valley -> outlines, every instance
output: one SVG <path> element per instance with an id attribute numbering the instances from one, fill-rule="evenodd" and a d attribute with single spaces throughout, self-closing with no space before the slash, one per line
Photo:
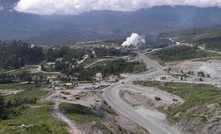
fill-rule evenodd
<path id="1" fill-rule="evenodd" d="M 10 71 L 10 69 L 1 75 L 7 75 L 13 81 L 19 78 L 19 74 L 22 72 L 27 75 L 30 73 L 32 77 L 29 78 L 29 82 L 24 79 L 20 79 L 20 82 L 16 84 L 1 84 L 2 94 L 6 100 L 13 102 L 14 96 L 19 96 L 20 100 L 29 96 L 21 95 L 28 91 L 41 90 L 47 94 L 40 98 L 33 98 L 35 101 L 30 104 L 25 101 L 18 105 L 24 106 L 30 109 L 45 107 L 50 102 L 50 106 L 52 110 L 50 118 L 54 117 L 60 121 L 65 123 L 64 128 L 68 133 L 87 133 L 91 132 L 108 133 L 117 133 L 128 132 L 137 133 L 138 128 L 141 133 L 161 134 L 170 133 L 190 133 L 194 132 L 199 133 L 203 132 L 205 133 L 210 131 L 210 128 L 206 129 L 207 125 L 217 125 L 219 116 L 215 114 L 220 110 L 218 108 L 219 102 L 214 95 L 219 95 L 221 86 L 219 75 L 213 75 L 219 73 L 219 63 L 217 59 L 212 58 L 221 56 L 217 53 L 210 53 L 201 55 L 194 53 L 195 58 L 182 57 L 178 59 L 164 60 L 155 56 L 161 56 L 156 53 L 161 51 L 167 53 L 172 49 L 173 55 L 175 47 L 170 47 L 154 51 L 147 54 L 138 52 L 130 49 L 121 48 L 118 54 L 125 55 L 121 57 L 116 55 L 104 59 L 102 56 L 108 53 L 100 53 L 109 49 L 101 45 L 98 51 L 96 47 L 89 47 L 84 48 L 77 53 L 82 52 L 82 56 L 94 54 L 97 58 L 89 60 L 90 56 L 81 62 L 72 62 L 73 58 L 68 61 L 62 63 L 63 57 L 57 57 L 57 62 L 47 62 L 40 65 L 31 65 L 15 70 Z M 213 114 L 217 121 L 209 122 L 214 117 L 208 117 L 205 124 L 200 124 L 204 129 L 195 129 L 187 127 L 183 128 L 181 124 L 185 122 L 190 117 L 192 123 L 199 120 L 201 118 L 205 120 L 206 113 L 196 113 L 202 115 L 195 119 L 195 112 L 192 114 L 187 111 L 195 108 L 195 106 L 202 108 L 206 106 L 210 107 L 211 104 L 217 112 Z M 205 100 L 209 94 L 203 94 L 202 102 L 198 103 L 189 100 L 181 94 L 177 93 L 179 90 L 179 85 L 183 85 L 183 87 L 197 89 L 202 86 L 206 89 L 200 88 L 206 92 L 210 90 L 215 92 L 211 92 L 211 96 L 216 98 L 211 99 L 211 102 Z M 69 71 L 74 71 L 75 67 L 79 71 L 80 67 L 84 73 L 84 68 L 88 70 L 93 69 L 93 73 L 87 72 L 94 78 L 92 79 L 83 74 L 84 78 L 78 76 L 79 74 L 72 73 L 72 78 L 64 75 L 70 75 L 70 73 L 62 73 L 54 72 L 59 64 L 64 64 L 61 66 L 68 66 Z M 119 62 L 115 62 L 121 59 L 121 63 L 124 62 L 121 58 L 127 61 L 133 70 L 133 62 L 141 65 L 131 72 L 129 68 L 121 70 L 118 66 Z M 72 56 L 74 51 L 63 47 L 54 49 L 54 53 L 50 48 L 45 50 L 55 54 L 60 51 L 72 51 Z M 24 131 L 32 133 L 39 124 L 31 121 L 30 124 L 34 124 L 34 128 L 30 130 L 20 129 L 16 131 Z M 118 70 L 113 70 L 109 75 L 107 67 L 115 63 Z M 74 114 L 73 110 L 79 106 L 86 111 L 82 112 L 78 111 Z M 179 49 L 183 49 L 188 52 L 193 50 L 188 48 L 188 46 L 184 46 Z M 118 52 L 113 45 L 110 54 Z M 103 72 L 99 69 L 101 65 L 107 71 Z M 18 115 L 12 115 L 22 118 L 23 112 Z M 125 123 L 130 124 L 130 127 L 123 125 Z M 180 118 L 180 114 L 184 114 L 184 118 Z M 21 124 L 29 125 L 21 120 Z M 18 78 L 12 79 L 14 74 Z M 86 126 L 91 129 L 82 129 Z M 121 72 L 119 78 L 118 69 Z M 182 105 L 187 109 L 181 109 Z M 41 86 L 44 82 L 45 88 Z M 95 54 L 99 51 L 99 56 Z M 48 60 L 52 60 L 49 55 Z M 75 79 L 83 80 L 87 81 L 79 81 Z M 173 88 L 168 90 L 169 86 Z M 202 59 L 210 59 L 205 61 Z M 146 69 L 142 69 L 144 65 Z M 112 64 L 108 65 L 109 61 Z M 6 131 L 6 128 L 1 131 Z M 9 117 L 6 121 L 11 119 Z M 149 56 L 154 59 L 148 58 Z M 112 73 L 116 74 L 111 76 Z M 66 59 L 68 60 L 67 54 Z M 166 85 L 171 84 L 171 86 Z"/>
<path id="2" fill-rule="evenodd" d="M 179 1 L 174 0 L 166 1 L 144 0 L 124 1 L 108 0 L 89 0 L 85 1 L 75 0 L 69 1 L 55 0 L 47 1 L 37 0 L 33 1 L 23 0 L 0 0 L 0 134 L 126 134 L 220 134 L 221 130 L 221 46 L 221 7 L 221 1 L 212 2 L 199 0 Z"/>

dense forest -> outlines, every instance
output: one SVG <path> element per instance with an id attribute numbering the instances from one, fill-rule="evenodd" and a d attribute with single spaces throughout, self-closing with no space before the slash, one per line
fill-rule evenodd
<path id="1" fill-rule="evenodd" d="M 55 62 L 57 58 L 62 58 L 63 62 L 64 61 L 81 60 L 83 56 L 87 53 L 88 53 L 86 49 L 80 49 L 78 50 L 72 49 L 69 47 L 51 48 L 47 50 L 43 50 L 42 47 L 34 46 L 32 46 L 27 43 L 20 41 L 13 41 L 11 42 L 0 42 L 0 68 L 8 70 L 9 69 L 17 69 L 29 64 L 38 64 L 42 62 L 42 61 L 51 62 Z"/>
<path id="2" fill-rule="evenodd" d="M 208 37 L 199 39 L 196 41 L 198 45 L 199 44 L 205 44 L 206 48 L 209 49 L 219 51 L 221 51 L 221 36 L 216 36 L 218 37 Z"/>
<path id="3" fill-rule="evenodd" d="M 8 43 L 2 42 L 0 42 L 0 68 L 5 69 L 16 69 L 22 67 L 27 64 L 35 64 L 40 62 L 43 60 L 44 56 L 42 48 L 38 47 L 33 47 L 29 45 L 26 43 L 19 41 L 13 41 Z"/>
<path id="4" fill-rule="evenodd" d="M 63 47 L 56 49 L 51 48 L 47 50 L 46 49 L 45 56 L 45 60 L 48 62 L 55 62 L 57 58 L 62 58 L 64 62 L 65 61 L 72 61 L 73 59 L 77 60 L 81 60 L 83 56 L 87 53 L 90 53 L 85 49 L 81 49 L 75 50 L 77 49 L 71 49 L 70 47 L 64 46 Z"/>

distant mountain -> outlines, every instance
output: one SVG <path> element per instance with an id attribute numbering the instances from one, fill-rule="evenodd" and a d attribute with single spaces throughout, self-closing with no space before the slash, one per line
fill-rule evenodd
<path id="1" fill-rule="evenodd" d="M 154 35 L 163 32 L 172 31 L 178 29 L 184 29 L 194 27 L 201 27 L 217 25 L 221 24 L 221 8 L 202 8 L 187 6 L 173 6 L 175 7 L 165 6 L 155 7 L 147 9 L 143 9 L 138 11 L 132 12 L 101 11 L 94 11 L 75 16 L 62 16 L 58 15 L 48 16 L 43 16 L 31 14 L 22 13 L 12 10 L 14 6 L 18 0 L 0 0 L 0 5 L 3 5 L 4 9 L 0 11 L 0 40 L 4 40 L 20 39 L 31 43 L 40 44 L 73 44 L 76 42 L 92 40 L 104 40 L 108 39 L 125 38 L 133 32 L 145 35 L 153 34 Z"/>

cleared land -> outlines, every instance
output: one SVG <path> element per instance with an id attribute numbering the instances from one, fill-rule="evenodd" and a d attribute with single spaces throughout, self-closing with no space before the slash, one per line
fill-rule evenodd
<path id="1" fill-rule="evenodd" d="M 184 103 L 175 107 L 171 106 L 165 109 L 165 107 L 160 108 L 157 108 L 158 110 L 163 112 L 167 115 L 167 119 L 173 124 L 174 124 L 184 133 L 218 133 L 221 131 L 220 128 L 220 118 L 221 120 L 220 114 L 221 110 L 220 105 L 221 90 L 211 85 L 200 84 L 182 83 L 167 82 L 151 81 L 136 81 L 135 84 L 138 84 L 148 88 L 146 88 L 147 91 L 150 87 L 154 87 L 159 89 L 179 96 L 184 99 Z"/>

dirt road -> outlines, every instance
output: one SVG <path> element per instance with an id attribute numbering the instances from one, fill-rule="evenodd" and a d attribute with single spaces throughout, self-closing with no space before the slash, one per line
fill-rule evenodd
<path id="1" fill-rule="evenodd" d="M 56 102 L 55 100 L 55 104 L 53 108 L 53 116 L 59 120 L 66 123 L 69 127 L 70 129 L 70 133 L 73 134 L 86 134 L 81 130 L 79 129 L 75 123 L 65 116 L 59 108 L 59 102 Z"/>
<path id="2" fill-rule="evenodd" d="M 49 101 L 53 101 L 55 104 L 52 111 L 53 116 L 59 120 L 67 124 L 69 128 L 69 133 L 72 134 L 85 134 L 85 132 L 84 131 L 79 129 L 76 124 L 76 123 L 71 120 L 65 116 L 59 108 L 59 104 L 61 103 L 52 99 L 53 95 L 52 93 L 49 93 L 41 99 L 41 102 Z"/>

